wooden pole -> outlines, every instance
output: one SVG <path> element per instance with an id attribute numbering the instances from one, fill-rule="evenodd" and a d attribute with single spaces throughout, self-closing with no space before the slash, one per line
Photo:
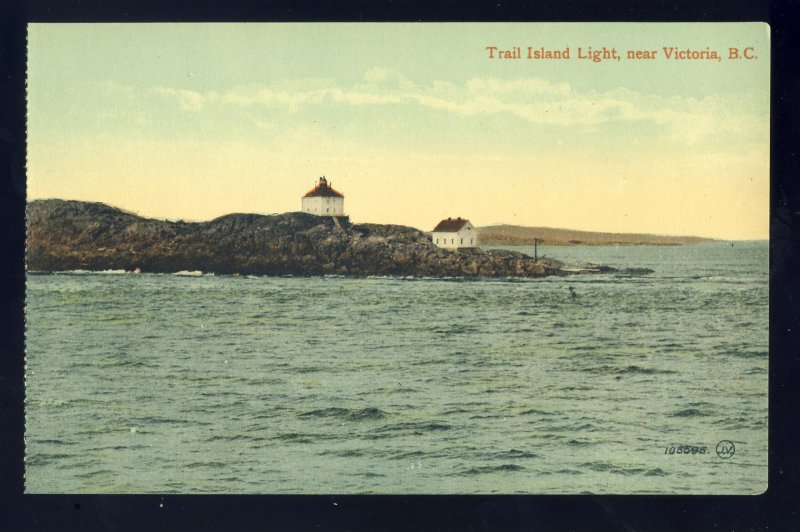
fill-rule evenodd
<path id="1" fill-rule="evenodd" d="M 535 262 L 538 262 L 538 250 L 537 246 L 538 240 L 537 238 L 534 238 L 534 254 Z"/>

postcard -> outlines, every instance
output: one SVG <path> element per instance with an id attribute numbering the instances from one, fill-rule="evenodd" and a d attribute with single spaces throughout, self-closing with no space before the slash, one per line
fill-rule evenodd
<path id="1" fill-rule="evenodd" d="M 36 24 L 28 26 L 25 489 L 27 493 L 406 494 L 761 494 L 768 485 L 770 28 L 764 23 L 468 23 Z"/>

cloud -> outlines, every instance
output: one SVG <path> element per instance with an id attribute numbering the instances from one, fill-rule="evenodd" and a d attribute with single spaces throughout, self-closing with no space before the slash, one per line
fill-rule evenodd
<path id="1" fill-rule="evenodd" d="M 701 99 L 649 95 L 623 88 L 604 92 L 575 90 L 567 83 L 535 78 L 508 80 L 488 78 L 473 78 L 461 84 L 445 81 L 436 81 L 426 87 L 414 82 L 395 70 L 384 68 L 374 68 L 366 71 L 360 82 L 350 86 L 338 86 L 330 79 L 285 80 L 270 86 L 250 86 L 235 88 L 219 93 L 212 91 L 203 93 L 177 88 L 155 87 L 151 93 L 177 100 L 181 109 L 197 112 L 210 105 L 257 106 L 283 109 L 294 112 L 308 106 L 337 104 L 355 106 L 414 105 L 467 117 L 507 114 L 534 124 L 571 127 L 578 126 L 590 130 L 604 124 L 623 124 L 648 123 L 664 129 L 671 140 L 686 144 L 692 144 L 720 134 L 767 134 L 767 121 L 753 110 L 753 98 L 710 96 Z"/>
<path id="2" fill-rule="evenodd" d="M 151 90 L 152 94 L 176 98 L 181 108 L 190 111 L 198 111 L 202 109 L 209 103 L 218 100 L 219 96 L 216 92 L 200 93 L 195 91 L 157 86 Z"/>

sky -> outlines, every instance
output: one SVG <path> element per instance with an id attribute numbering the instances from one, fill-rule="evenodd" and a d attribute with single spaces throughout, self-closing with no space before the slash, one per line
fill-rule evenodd
<path id="1" fill-rule="evenodd" d="M 57 198 L 104 202 L 148 217 L 201 221 L 237 211 L 268 214 L 300 210 L 300 198 L 323 174 L 345 197 L 345 211 L 353 221 L 400 224 L 431 230 L 441 218 L 462 216 L 479 226 L 502 223 L 597 231 L 692 235 L 726 239 L 767 239 L 769 223 L 769 27 L 762 23 L 706 24 L 481 24 L 302 23 L 298 24 L 31 24 L 28 37 L 28 199 Z M 666 59 L 663 47 L 717 52 L 722 60 Z M 570 50 L 570 60 L 525 59 L 527 49 Z M 620 61 L 582 59 L 589 49 L 616 48 Z M 522 59 L 489 59 L 488 46 L 510 50 L 520 46 Z M 627 50 L 657 50 L 656 59 L 627 59 Z M 729 59 L 729 48 L 752 48 L 751 59 Z"/>

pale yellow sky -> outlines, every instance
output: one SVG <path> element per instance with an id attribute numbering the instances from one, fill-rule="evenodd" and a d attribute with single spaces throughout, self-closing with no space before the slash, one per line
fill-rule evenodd
<path id="1" fill-rule="evenodd" d="M 731 239 L 767 238 L 769 206 L 769 37 L 763 24 L 687 25 L 308 25 L 81 25 L 35 25 L 30 28 L 28 199 L 51 197 L 105 202 L 151 217 L 202 220 L 233 212 L 273 213 L 300 210 L 300 198 L 323 173 L 345 196 L 345 210 L 355 222 L 397 223 L 429 230 L 444 216 L 464 216 L 477 225 L 506 223 L 604 231 L 695 235 Z M 730 46 L 754 46 L 760 58 L 746 62 L 659 60 L 648 64 L 575 62 L 497 64 L 485 59 L 484 46 L 503 43 L 560 47 L 588 45 L 644 49 L 669 45 L 726 50 Z"/>

